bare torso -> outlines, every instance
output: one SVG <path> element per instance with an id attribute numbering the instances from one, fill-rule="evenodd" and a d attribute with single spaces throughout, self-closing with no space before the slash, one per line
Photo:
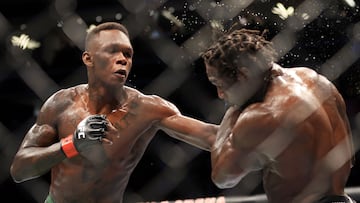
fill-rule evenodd
<path id="1" fill-rule="evenodd" d="M 125 188 L 128 182 L 130 175 L 142 156 L 147 146 L 157 129 L 153 125 L 155 121 L 161 118 L 161 110 L 157 111 L 156 107 L 161 108 L 157 97 L 147 96 L 141 94 L 135 90 L 128 88 L 128 101 L 120 108 L 108 114 L 107 118 L 116 129 L 118 134 L 109 138 L 113 141 L 112 145 L 103 144 L 105 151 L 104 155 L 100 155 L 96 152 L 89 152 L 89 159 L 94 159 L 89 162 L 88 158 L 81 155 L 64 161 L 53 167 L 51 172 L 52 176 L 50 192 L 56 202 L 84 202 L 88 203 L 93 202 L 121 202 Z M 72 95 L 72 101 L 64 102 L 65 104 L 57 121 L 59 138 L 64 137 L 74 131 L 78 123 L 84 118 L 89 115 L 84 97 L 86 97 L 85 88 L 81 85 L 64 94 Z"/>
<path id="2" fill-rule="evenodd" d="M 249 171 L 263 169 L 263 183 L 269 202 L 283 203 L 296 202 L 313 202 L 326 195 L 342 195 L 351 167 L 352 146 L 349 125 L 346 115 L 345 105 L 340 95 L 331 83 L 311 70 L 302 68 L 285 69 L 275 66 L 272 72 L 272 78 L 263 102 L 250 105 L 241 112 L 235 112 L 226 118 L 235 122 L 223 122 L 221 129 L 229 128 L 233 130 L 226 133 L 229 137 L 227 141 L 218 141 L 218 147 L 212 155 L 213 167 L 221 162 L 217 160 L 226 160 L 239 163 L 229 165 L 229 174 L 233 173 L 238 177 L 245 175 Z M 226 157 L 220 158 L 227 151 L 231 154 Z M 218 132 L 223 133 L 224 129 Z"/>

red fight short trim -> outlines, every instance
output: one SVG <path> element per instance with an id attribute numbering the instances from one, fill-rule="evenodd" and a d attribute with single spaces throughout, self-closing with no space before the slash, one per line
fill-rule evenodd
<path id="1" fill-rule="evenodd" d="M 79 154 L 79 152 L 77 151 L 73 142 L 73 136 L 71 133 L 70 135 L 66 137 L 61 139 L 61 148 L 64 153 L 65 154 L 67 158 L 71 158 Z"/>

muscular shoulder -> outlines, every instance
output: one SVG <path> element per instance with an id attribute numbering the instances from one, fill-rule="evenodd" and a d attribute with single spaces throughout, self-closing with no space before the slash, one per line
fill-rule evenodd
<path id="1" fill-rule="evenodd" d="M 266 99 L 267 102 L 272 103 L 273 108 L 283 109 L 290 112 L 294 110 L 296 106 L 302 106 L 298 108 L 314 108 L 318 107 L 321 103 L 337 93 L 335 86 L 325 77 L 318 73 L 312 69 L 305 67 L 283 68 L 275 67 L 276 74 L 273 75 L 271 83 Z"/>
<path id="2" fill-rule="evenodd" d="M 320 105 L 326 101 L 336 98 L 337 104 L 343 105 L 342 97 L 334 84 L 324 76 L 309 68 L 303 67 L 289 69 L 290 75 L 293 78 L 298 78 L 297 80 L 291 81 L 289 86 L 294 93 L 297 93 L 298 99 L 310 105 L 310 107 L 315 104 Z"/>
<path id="3" fill-rule="evenodd" d="M 148 107 L 152 109 L 154 112 L 154 110 L 161 115 L 168 116 L 178 114 L 179 112 L 178 108 L 172 103 L 157 95 L 147 95 L 144 101 L 147 103 Z"/>
<path id="4" fill-rule="evenodd" d="M 180 113 L 178 109 L 174 104 L 160 96 L 151 94 L 144 94 L 137 90 L 132 88 L 128 88 L 128 92 L 132 95 L 140 106 L 143 111 L 148 112 L 154 115 L 155 116 L 160 118 L 164 116 L 168 116 Z"/>
<path id="5" fill-rule="evenodd" d="M 293 77 L 297 77 L 299 79 L 294 81 L 295 82 L 302 83 L 303 86 L 306 85 L 310 87 L 311 88 L 318 86 L 319 88 L 332 87 L 333 86 L 331 81 L 329 80 L 324 76 L 312 69 L 308 67 L 296 67 L 292 68 L 284 68 L 283 70 L 291 76 Z"/>
<path id="6" fill-rule="evenodd" d="M 50 96 L 44 104 L 44 107 L 54 108 L 58 108 L 60 109 L 64 106 L 72 104 L 76 98 L 84 93 L 86 89 L 86 85 L 80 85 L 76 86 L 63 89 L 61 89 Z"/>
<path id="7" fill-rule="evenodd" d="M 240 114 L 238 119 L 235 124 L 233 130 L 233 138 L 235 145 L 243 150 L 252 150 L 265 139 L 281 125 L 281 120 L 284 115 L 280 112 L 276 112 L 271 105 L 264 103 L 259 103 L 251 105 L 247 108 Z"/>
<path id="8" fill-rule="evenodd" d="M 287 130 L 289 126 L 294 126 L 306 119 L 306 118 L 320 107 L 319 101 L 316 97 L 300 84 L 293 82 L 289 82 L 284 79 L 278 79 L 283 80 L 280 84 L 276 84 L 272 86 L 264 101 L 250 105 L 241 113 L 235 125 L 233 135 L 242 148 L 252 149 L 273 134 L 276 133 Z"/>
<path id="9" fill-rule="evenodd" d="M 38 121 L 45 121 L 45 120 L 49 122 L 54 121 L 56 119 L 56 115 L 58 115 L 66 109 L 75 102 L 76 98 L 80 97 L 78 96 L 82 94 L 83 94 L 86 89 L 86 85 L 79 85 L 77 86 L 61 89 L 56 92 L 49 97 L 44 103 L 40 110 L 38 117 Z"/>
<path id="10" fill-rule="evenodd" d="M 243 149 L 252 149 L 256 147 L 268 137 L 275 134 L 279 135 L 283 133 L 293 135 L 296 131 L 289 133 L 289 130 L 294 130 L 293 126 L 304 126 L 307 119 L 315 112 L 320 112 L 324 107 L 324 101 L 331 99 L 334 94 L 338 95 L 336 90 L 326 78 L 320 75 L 313 70 L 308 68 L 280 68 L 275 75 L 272 80 L 267 93 L 263 102 L 250 105 L 241 113 L 234 128 L 233 136 L 236 144 Z M 308 124 L 313 125 L 313 123 Z"/>

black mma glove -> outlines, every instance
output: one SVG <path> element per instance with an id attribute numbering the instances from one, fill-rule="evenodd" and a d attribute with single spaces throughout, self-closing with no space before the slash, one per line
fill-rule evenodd
<path id="1" fill-rule="evenodd" d="M 70 158 L 84 151 L 90 147 L 94 145 L 101 145 L 102 139 L 105 135 L 106 128 L 108 123 L 104 115 L 90 115 L 81 121 L 78 125 L 73 135 L 70 135 L 65 138 L 61 139 L 61 147 L 66 156 Z"/>

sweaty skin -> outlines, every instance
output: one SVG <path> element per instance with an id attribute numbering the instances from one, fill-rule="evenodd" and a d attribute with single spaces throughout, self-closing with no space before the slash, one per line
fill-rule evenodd
<path id="1" fill-rule="evenodd" d="M 11 169 L 12 176 L 17 183 L 40 176 L 51 170 L 50 196 L 57 202 L 96 203 L 115 202 L 122 202 L 124 192 L 131 174 L 141 158 L 147 146 L 157 131 L 161 129 L 171 136 L 205 150 L 209 150 L 214 140 L 217 129 L 215 125 L 205 123 L 182 115 L 174 105 L 158 96 L 152 95 L 145 95 L 138 91 L 124 85 L 131 68 L 133 51 L 128 37 L 120 31 L 115 29 L 102 31 L 95 38 L 83 55 L 83 60 L 88 70 L 88 84 L 83 84 L 58 91 L 49 98 L 43 105 L 35 123 L 27 133 L 14 159 Z M 104 114 L 109 122 L 102 145 L 95 147 L 90 151 L 84 152 L 72 158 L 67 158 L 62 151 L 59 140 L 74 132 L 79 122 L 88 116 L 94 114 Z"/>
<path id="2" fill-rule="evenodd" d="M 344 101 L 332 83 L 311 69 L 305 68 L 283 68 L 274 63 L 271 73 L 270 81 L 262 102 L 255 102 L 242 109 L 235 105 L 228 109 L 220 126 L 212 153 L 212 179 L 219 188 L 229 188 L 235 186 L 246 175 L 252 171 L 263 170 L 263 184 L 269 202 L 276 203 L 303 202 L 301 203 L 313 202 L 326 195 L 343 195 L 345 186 L 352 164 L 352 145 L 351 134 Z M 215 67 L 206 65 L 209 78 L 214 80 L 220 97 L 226 100 L 230 98 L 232 93 L 222 90 L 219 84 L 227 82 L 218 78 Z"/>

